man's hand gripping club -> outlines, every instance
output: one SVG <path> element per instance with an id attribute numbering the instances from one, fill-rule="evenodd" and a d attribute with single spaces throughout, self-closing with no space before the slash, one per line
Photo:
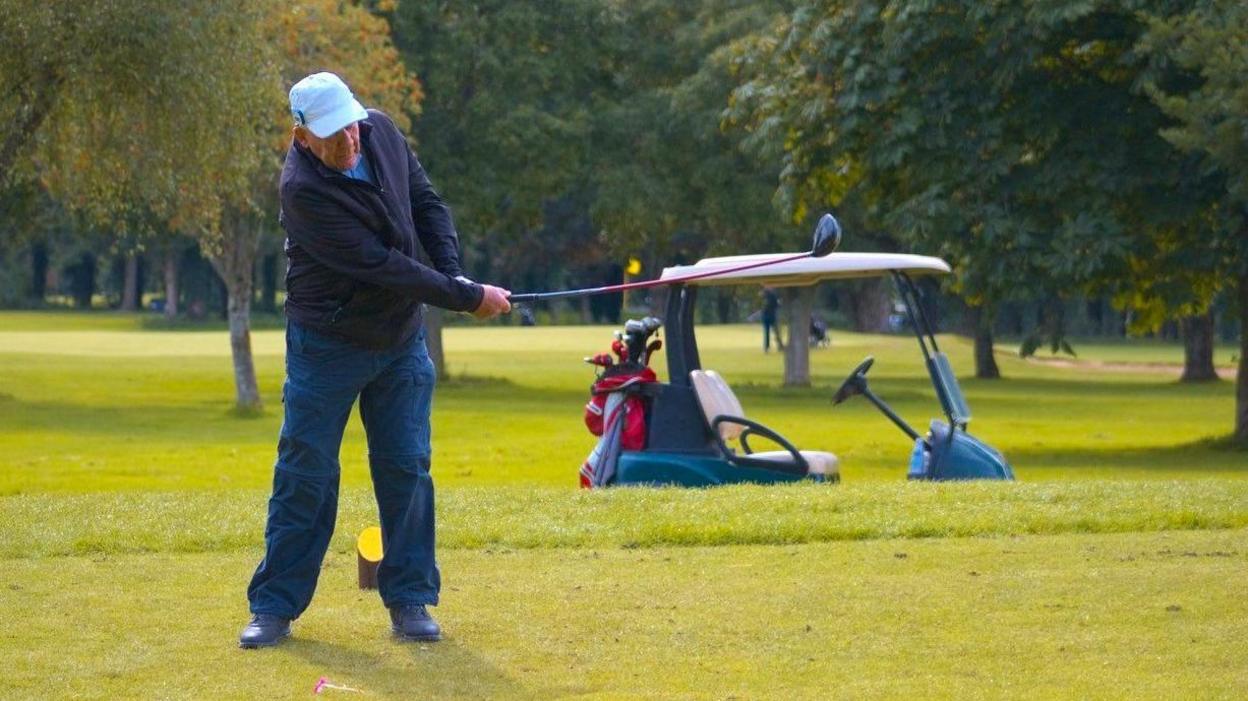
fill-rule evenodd
<path id="1" fill-rule="evenodd" d="M 479 320 L 485 320 L 493 318 L 503 313 L 511 311 L 511 305 L 508 299 L 511 293 L 506 289 L 486 284 L 481 284 L 484 292 L 480 303 L 476 309 L 471 312 L 472 316 Z"/>

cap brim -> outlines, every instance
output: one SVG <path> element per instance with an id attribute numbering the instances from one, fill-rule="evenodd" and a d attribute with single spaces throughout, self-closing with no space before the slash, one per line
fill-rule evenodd
<path id="1" fill-rule="evenodd" d="M 353 99 L 348 104 L 307 124 L 307 128 L 318 138 L 327 138 L 350 124 L 366 119 L 368 115 L 366 111 L 357 100 Z"/>

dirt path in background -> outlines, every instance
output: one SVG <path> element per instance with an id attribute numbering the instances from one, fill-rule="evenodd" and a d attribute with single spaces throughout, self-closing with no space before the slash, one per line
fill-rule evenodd
<path id="1" fill-rule="evenodd" d="M 1055 367 L 1075 369 L 1087 369 L 1110 372 L 1131 373 L 1164 374 L 1179 377 L 1183 368 L 1182 364 L 1157 362 L 1112 362 L 1092 360 L 1083 360 L 1063 358 L 1043 358 L 1033 357 L 1026 358 L 1027 362 Z M 1227 380 L 1234 380 L 1236 375 L 1236 369 L 1233 365 L 1215 368 L 1220 378 Z"/>

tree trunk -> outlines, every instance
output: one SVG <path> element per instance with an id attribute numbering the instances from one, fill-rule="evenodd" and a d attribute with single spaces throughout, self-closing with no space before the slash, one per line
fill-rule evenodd
<path id="1" fill-rule="evenodd" d="M 232 284 L 227 284 L 228 294 L 228 320 L 236 390 L 236 407 L 239 411 L 254 412 L 262 408 L 255 372 L 250 337 L 250 311 L 252 295 L 252 281 L 249 274 L 246 282 L 236 278 Z"/>
<path id="2" fill-rule="evenodd" d="M 992 313 L 981 306 L 970 306 L 968 310 L 968 317 L 974 337 L 975 377 L 981 379 L 1000 379 L 1001 375 L 993 350 L 992 321 Z"/>
<path id="3" fill-rule="evenodd" d="M 165 252 L 163 263 L 163 273 L 165 297 L 164 316 L 170 320 L 175 319 L 179 311 L 178 265 L 179 261 L 179 254 L 176 248 L 171 248 Z"/>
<path id="4" fill-rule="evenodd" d="M 96 260 L 94 253 L 86 252 L 81 255 L 79 263 L 71 268 L 71 285 L 75 306 L 83 308 L 90 309 L 92 304 L 92 298 L 95 290 Z"/>
<path id="5" fill-rule="evenodd" d="M 221 303 L 220 310 L 220 319 L 228 321 L 230 318 L 230 300 L 231 288 L 224 276 L 219 273 L 215 281 L 219 299 Z M 250 277 L 252 281 L 252 285 L 254 285 L 254 272 Z M 251 302 L 249 298 L 248 305 L 249 310 Z"/>
<path id="6" fill-rule="evenodd" d="M 139 272 L 139 263 L 138 254 L 127 254 L 124 260 L 124 269 L 121 294 L 120 310 L 124 312 L 133 312 L 138 310 L 139 284 L 138 280 Z"/>
<path id="7" fill-rule="evenodd" d="M 730 286 L 718 287 L 715 303 L 717 319 L 718 323 L 723 324 L 731 323 L 733 319 L 734 298 Z"/>
<path id="8" fill-rule="evenodd" d="M 23 76 L 33 84 L 23 85 L 19 82 L 20 93 L 25 93 L 29 90 L 37 91 L 31 99 L 19 101 L 15 114 L 16 118 L 8 122 L 5 136 L 0 142 L 0 183 L 4 182 L 14 171 L 13 166 L 22 147 L 30 143 L 41 125 L 53 108 L 64 80 L 63 76 L 59 75 L 49 66 L 43 66 L 38 76 Z"/>
<path id="9" fill-rule="evenodd" d="M 236 389 L 236 410 L 241 413 L 255 413 L 261 411 L 262 406 L 255 374 L 250 335 L 250 314 L 254 283 L 254 268 L 259 246 L 259 228 L 252 217 L 244 215 L 225 216 L 220 247 L 208 256 L 226 288 L 227 315 Z"/>
<path id="10" fill-rule="evenodd" d="M 32 282 L 30 292 L 31 300 L 40 303 L 44 301 L 46 294 L 47 276 L 49 265 L 49 255 L 46 243 L 40 242 L 34 245 L 32 249 Z"/>
<path id="11" fill-rule="evenodd" d="M 276 301 L 278 270 L 278 254 L 272 253 L 264 256 L 261 264 L 262 274 L 262 286 L 259 305 L 261 311 L 272 313 L 277 312 Z"/>
<path id="12" fill-rule="evenodd" d="M 1236 403 L 1235 438 L 1240 444 L 1248 446 L 1248 272 L 1242 272 L 1239 276 L 1239 296 L 1238 303 L 1240 332 L 1240 342 L 1237 378 Z"/>
<path id="13" fill-rule="evenodd" d="M 890 288 L 884 279 L 865 281 L 853 286 L 850 296 L 850 306 L 854 331 L 870 333 L 887 331 L 891 303 Z"/>
<path id="14" fill-rule="evenodd" d="M 1218 377 L 1214 364 L 1214 314 L 1212 308 L 1204 314 L 1184 317 L 1180 321 L 1184 343 L 1185 356 L 1183 373 L 1180 382 L 1196 382 L 1217 381 Z"/>
<path id="15" fill-rule="evenodd" d="M 443 337 L 442 333 L 444 313 L 441 308 L 426 305 L 424 309 L 424 322 L 427 350 L 432 361 L 438 378 L 444 380 L 447 376 L 447 371 L 445 363 L 443 345 Z"/>
<path id="16" fill-rule="evenodd" d="M 814 301 L 814 286 L 797 288 L 788 288 L 785 292 L 787 315 L 789 328 L 788 343 L 785 348 L 784 365 L 784 386 L 810 386 L 810 346 L 809 342 L 811 317 Z"/>

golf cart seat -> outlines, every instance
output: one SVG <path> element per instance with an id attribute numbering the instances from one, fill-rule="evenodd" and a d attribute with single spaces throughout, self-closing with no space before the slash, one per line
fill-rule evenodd
<path id="1" fill-rule="evenodd" d="M 738 466 L 768 469 L 801 476 L 810 476 L 818 480 L 839 482 L 839 461 L 832 452 L 798 450 L 787 440 L 767 427 L 746 418 L 741 403 L 723 378 L 715 370 L 699 370 L 690 371 L 690 378 L 701 409 L 725 459 Z M 783 446 L 785 450 L 757 452 L 751 450 L 748 440 L 751 435 L 761 436 Z M 738 439 L 744 454 L 740 454 L 730 448 L 727 442 Z"/>

